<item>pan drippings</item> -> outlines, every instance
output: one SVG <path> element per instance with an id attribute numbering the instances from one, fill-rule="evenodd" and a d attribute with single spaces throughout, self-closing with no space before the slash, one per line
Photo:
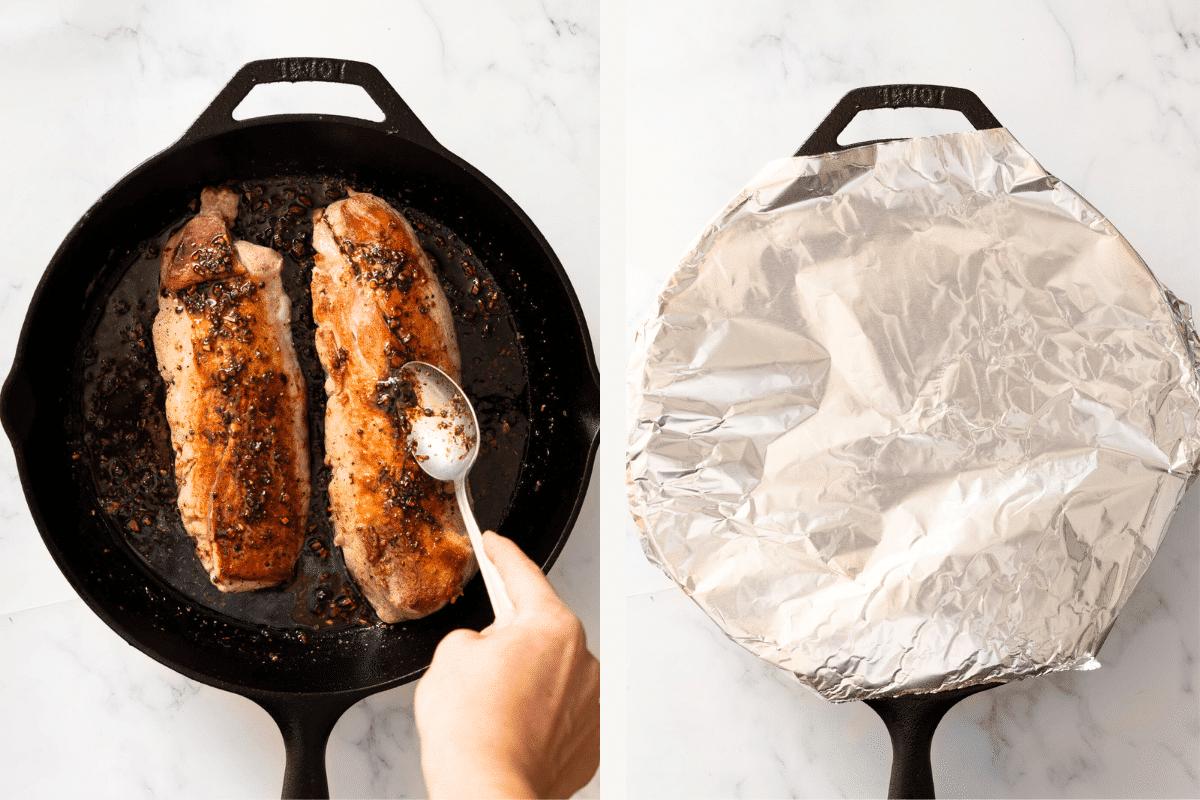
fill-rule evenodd
<path id="1" fill-rule="evenodd" d="M 378 620 L 349 577 L 334 539 L 328 508 L 329 471 L 324 465 L 325 376 L 316 355 L 309 279 L 313 262 L 311 210 L 346 196 L 347 182 L 335 179 L 281 180 L 231 184 L 242 196 L 233 236 L 275 249 L 284 256 L 283 282 L 292 304 L 292 334 L 308 393 L 312 487 L 306 542 L 299 559 L 295 578 L 279 587 L 240 594 L 223 594 L 211 584 L 183 527 L 177 508 L 170 433 L 164 413 L 165 389 L 157 369 L 150 329 L 157 309 L 161 248 L 168 237 L 191 217 L 195 209 L 132 252 L 75 364 L 82 419 L 73 450 L 90 476 L 98 512 L 163 581 L 199 603 L 248 624 L 284 628 L 326 628 L 377 624 Z M 462 359 L 464 388 L 475 403 L 481 429 L 481 451 L 471 479 L 475 511 L 482 527 L 498 529 L 516 490 L 530 429 L 526 369 L 505 298 L 478 258 L 449 228 L 392 195 L 352 181 L 353 188 L 379 194 L 406 215 L 435 265 L 453 312 Z"/>

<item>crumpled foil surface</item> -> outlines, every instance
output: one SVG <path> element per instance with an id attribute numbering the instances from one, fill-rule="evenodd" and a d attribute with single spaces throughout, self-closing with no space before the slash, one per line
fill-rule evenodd
<path id="1" fill-rule="evenodd" d="M 1188 307 L 1169 293 L 1104 217 L 1062 182 L 1046 173 L 1006 130 L 999 129 L 862 146 L 847 152 L 773 162 L 718 214 L 672 275 L 635 344 L 629 370 L 628 497 L 647 552 L 734 640 L 834 702 L 935 690 L 1091 666 L 1117 614 L 1149 564 L 1189 481 L 1200 467 L 1200 346 Z"/>

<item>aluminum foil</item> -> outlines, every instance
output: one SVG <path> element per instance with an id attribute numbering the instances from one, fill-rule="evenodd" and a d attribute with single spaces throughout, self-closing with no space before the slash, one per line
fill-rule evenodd
<path id="1" fill-rule="evenodd" d="M 635 344 L 629 370 L 628 496 L 647 552 L 735 641 L 834 701 L 943 689 L 1091 666 L 1115 618 L 1147 567 L 1200 460 L 1200 346 L 1188 308 L 1165 289 L 1108 221 L 1070 188 L 1044 171 L 1005 129 L 868 145 L 826 156 L 785 159 L 769 165 L 715 217 L 672 275 Z"/>

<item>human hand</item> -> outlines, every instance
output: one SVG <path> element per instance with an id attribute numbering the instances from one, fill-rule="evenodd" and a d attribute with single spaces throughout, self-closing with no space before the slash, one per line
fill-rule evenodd
<path id="1" fill-rule="evenodd" d="M 484 547 L 503 578 L 516 611 L 478 633 L 464 629 L 452 631 L 439 644 L 430 667 L 416 689 L 414 711 L 421 742 L 421 761 L 430 798 L 490 798 L 567 797 L 586 785 L 599 766 L 599 662 L 586 648 L 584 628 L 557 596 L 540 569 L 509 540 L 489 531 L 484 534 Z"/>

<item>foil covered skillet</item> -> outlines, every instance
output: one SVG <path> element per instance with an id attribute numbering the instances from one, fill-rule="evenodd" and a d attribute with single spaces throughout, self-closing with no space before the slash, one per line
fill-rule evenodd
<path id="1" fill-rule="evenodd" d="M 636 343 L 630 366 L 628 494 L 648 554 L 737 642 L 832 701 L 869 699 L 877 709 L 891 698 L 934 691 L 950 702 L 978 687 L 1056 670 L 1090 668 L 1116 616 L 1148 565 L 1200 460 L 1200 378 L 1191 312 L 1162 285 L 1102 214 L 1039 165 L 970 93 L 945 86 L 864 88 L 848 94 L 796 157 L 770 163 L 712 220 L 670 278 Z M 978 131 L 837 148 L 836 136 L 862 107 L 940 106 L 965 112 Z"/>

